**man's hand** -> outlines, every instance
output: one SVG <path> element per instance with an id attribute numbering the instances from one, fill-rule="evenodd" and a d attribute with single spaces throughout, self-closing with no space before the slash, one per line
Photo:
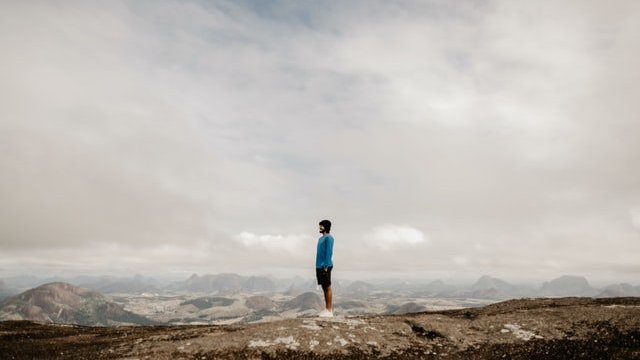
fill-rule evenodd
<path id="1" fill-rule="evenodd" d="M 327 272 L 328 270 L 328 268 L 326 267 L 324 267 L 324 271 Z"/>

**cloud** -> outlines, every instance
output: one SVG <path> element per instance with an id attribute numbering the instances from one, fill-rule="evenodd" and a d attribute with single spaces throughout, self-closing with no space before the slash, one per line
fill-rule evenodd
<path id="1" fill-rule="evenodd" d="M 352 1 L 312 3 L 272 2 L 183 2 L 166 0 L 143 4 L 120 1 L 90 3 L 8 2 L 0 15 L 0 45 L 7 49 L 0 60 L 0 256 L 9 261 L 15 254 L 46 248 L 77 249 L 78 253 L 104 243 L 152 248 L 191 247 L 205 240 L 214 252 L 225 253 L 225 266 L 240 268 L 252 263 L 306 266 L 307 258 L 262 257 L 251 249 L 279 248 L 286 254 L 290 244 L 306 257 L 314 251 L 296 235 L 315 230 L 318 219 L 334 219 L 338 260 L 359 259 L 352 267 L 378 267 L 379 248 L 397 252 L 386 268 L 438 269 L 446 272 L 461 249 L 481 244 L 483 258 L 472 265 L 527 273 L 527 264 L 543 263 L 549 253 L 568 269 L 615 269 L 620 255 L 638 253 L 640 244 L 627 219 L 630 204 L 640 204 L 640 167 L 638 103 L 640 72 L 635 71 L 640 46 L 637 40 L 639 2 L 541 2 L 533 5 L 509 1 L 416 2 Z M 358 239 L 377 224 L 408 224 L 412 226 L 387 225 L 369 231 L 374 246 L 363 250 Z M 42 262 L 72 258 L 71 253 L 39 252 Z M 166 257 L 149 255 L 149 263 L 171 262 Z M 429 253 L 405 251 L 429 244 Z M 638 228 L 635 210 L 631 210 L 631 223 Z"/>
<path id="2" fill-rule="evenodd" d="M 455 265 L 461 266 L 466 265 L 469 263 L 469 259 L 465 256 L 459 255 L 458 256 L 454 256 L 452 260 Z"/>
<path id="3" fill-rule="evenodd" d="M 270 234 L 259 235 L 245 231 L 235 236 L 234 240 L 246 247 L 254 250 L 255 251 L 264 251 L 279 252 L 283 251 L 295 253 L 300 251 L 304 246 L 306 244 L 312 244 L 311 237 L 307 235 L 268 235 Z"/>
<path id="4" fill-rule="evenodd" d="M 636 206 L 631 208 L 630 207 L 629 213 L 631 218 L 631 222 L 632 224 L 635 228 L 640 230 L 640 206 Z"/>
<path id="5" fill-rule="evenodd" d="M 366 244 L 384 249 L 392 249 L 397 247 L 414 246 L 428 243 L 428 238 L 419 230 L 411 226 L 401 225 L 386 224 L 384 225 L 376 226 L 368 233 L 364 237 Z"/>

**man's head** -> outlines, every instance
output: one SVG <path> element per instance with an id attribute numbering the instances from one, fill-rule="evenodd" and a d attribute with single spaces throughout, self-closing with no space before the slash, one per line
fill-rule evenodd
<path id="1" fill-rule="evenodd" d="M 328 220 L 323 220 L 319 222 L 319 231 L 322 233 L 330 233 L 331 227 L 331 222 Z"/>

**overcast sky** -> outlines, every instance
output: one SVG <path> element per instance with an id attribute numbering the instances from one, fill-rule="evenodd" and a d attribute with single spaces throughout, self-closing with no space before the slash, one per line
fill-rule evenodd
<path id="1" fill-rule="evenodd" d="M 356 277 L 378 274 L 435 279 L 465 279 L 487 274 L 508 279 L 549 279 L 566 273 L 640 284 L 640 75 L 640 1 L 286 1 L 2 1 L 0 21 L 0 276 L 21 273 L 55 274 L 88 273 L 196 273 L 295 274 L 312 277 L 319 220 L 333 221 L 335 276 Z"/>

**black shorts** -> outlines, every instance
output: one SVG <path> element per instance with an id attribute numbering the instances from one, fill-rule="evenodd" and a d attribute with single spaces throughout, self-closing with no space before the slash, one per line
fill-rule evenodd
<path id="1" fill-rule="evenodd" d="M 322 268 L 316 268 L 316 273 L 317 283 L 323 287 L 327 287 L 331 285 L 331 273 L 333 266 L 329 266 L 326 271 Z"/>

